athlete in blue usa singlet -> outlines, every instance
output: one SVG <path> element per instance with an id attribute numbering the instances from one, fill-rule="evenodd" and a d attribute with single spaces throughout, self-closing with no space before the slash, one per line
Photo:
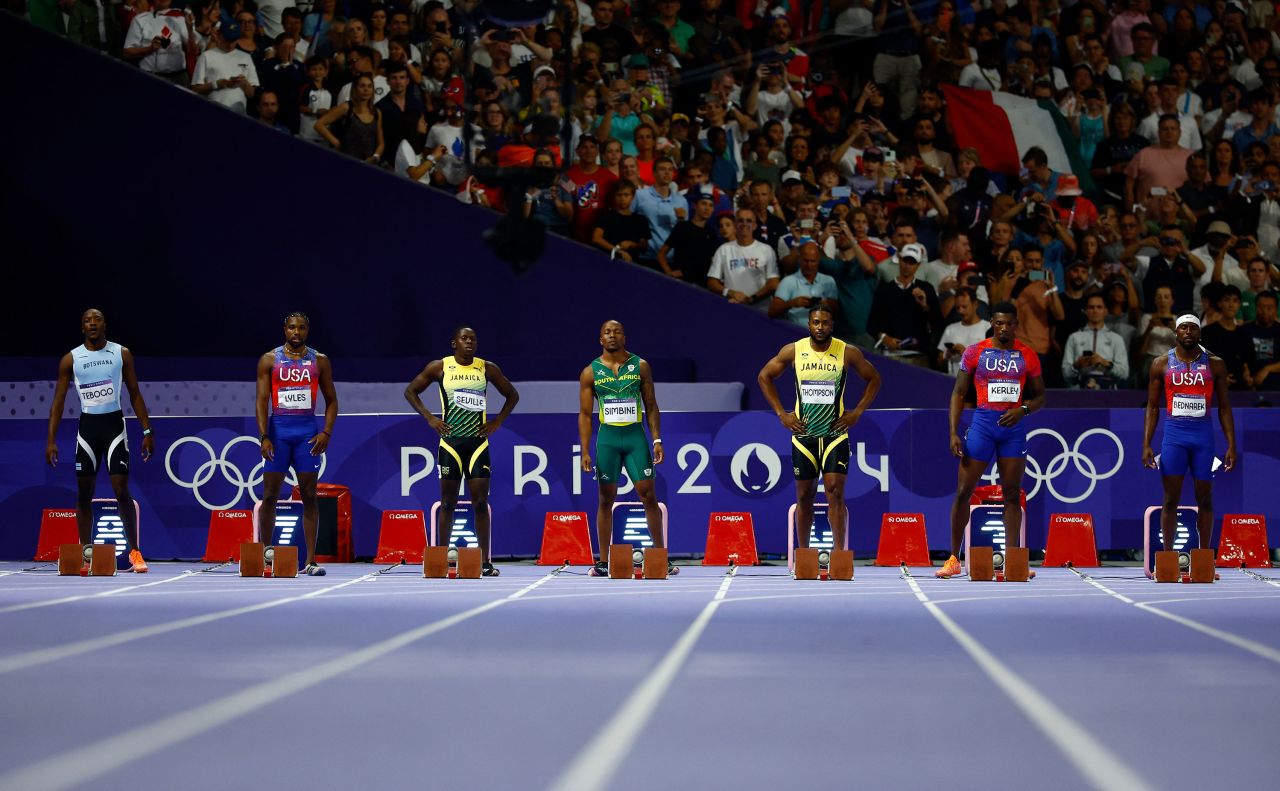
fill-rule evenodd
<path id="1" fill-rule="evenodd" d="M 1145 466 L 1161 471 L 1164 495 L 1161 518 L 1162 543 L 1165 550 L 1173 550 L 1177 526 L 1177 510 L 1186 473 L 1191 473 L 1198 510 L 1197 529 L 1200 548 L 1209 548 L 1214 520 L 1212 493 L 1215 440 L 1210 410 L 1216 394 L 1218 419 L 1227 441 L 1223 462 L 1224 472 L 1235 466 L 1236 452 L 1233 415 L 1227 395 L 1229 374 L 1225 362 L 1200 346 L 1201 326 L 1197 316 L 1186 314 L 1175 321 L 1176 344 L 1164 358 L 1158 359 L 1151 365 L 1143 437 L 1143 459 Z M 1166 416 L 1164 434 L 1158 461 L 1152 445 L 1161 410 Z"/>
<path id="2" fill-rule="evenodd" d="M 338 405 L 329 358 L 306 345 L 310 321 L 303 313 L 294 313 L 285 318 L 285 343 L 260 357 L 257 373 L 256 414 L 264 466 L 262 503 L 258 513 L 258 535 L 261 542 L 270 546 L 274 538 L 275 507 L 285 475 L 291 467 L 294 471 L 304 508 L 303 525 L 307 548 L 305 573 L 319 577 L 326 572 L 315 561 L 318 514 L 316 488 L 322 457 L 330 440 L 338 411 Z M 323 428 L 317 431 L 315 412 L 319 395 L 323 395 L 326 405 Z"/>
<path id="3" fill-rule="evenodd" d="M 99 466 L 106 468 L 116 498 L 134 573 L 148 570 L 139 548 L 136 509 L 128 486 L 129 452 L 121 389 L 128 388 L 131 405 L 143 430 L 142 459 L 147 461 L 154 451 L 154 441 L 148 413 L 136 377 L 132 355 L 127 348 L 106 339 L 106 321 L 101 311 L 91 309 L 82 314 L 81 323 L 84 342 L 61 359 L 49 420 L 46 460 L 53 467 L 58 461 L 56 435 L 63 412 L 68 388 L 74 383 L 81 405 L 81 415 L 76 438 L 77 518 L 79 537 L 82 544 L 92 543 L 92 501 Z"/>

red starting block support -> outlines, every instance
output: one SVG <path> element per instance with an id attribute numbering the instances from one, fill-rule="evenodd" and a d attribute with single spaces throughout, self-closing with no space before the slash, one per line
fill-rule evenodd
<path id="1" fill-rule="evenodd" d="M 202 562 L 222 562 L 227 560 L 240 561 L 240 544 L 254 541 L 254 527 L 253 512 L 249 510 L 223 510 L 211 512 L 206 547 Z"/>
<path id="2" fill-rule="evenodd" d="M 1076 513 L 1072 514 L 1050 514 L 1044 567 L 1064 567 L 1068 565 L 1081 568 L 1098 566 L 1094 528 L 1091 514 Z"/>
<path id="3" fill-rule="evenodd" d="M 1217 567 L 1225 567 L 1269 568 L 1271 564 L 1267 537 L 1265 516 L 1258 514 L 1225 514 L 1223 518 L 1222 529 L 1218 547 Z"/>
<path id="4" fill-rule="evenodd" d="M 33 560 L 42 562 L 59 560 L 59 546 L 66 544 L 80 544 L 77 521 L 77 513 L 75 509 L 51 509 L 47 508 L 42 511 L 36 554 Z"/>
<path id="5" fill-rule="evenodd" d="M 744 512 L 713 512 L 710 516 L 706 549 L 702 565 L 707 566 L 729 566 L 731 562 L 735 565 L 756 565 L 758 561 L 757 548 L 754 533 L 752 513 Z"/>
<path id="6" fill-rule="evenodd" d="M 427 538 L 427 532 L 424 512 L 420 510 L 390 510 L 382 512 L 378 548 L 374 563 L 380 564 L 400 562 L 408 564 L 419 564 L 423 562 Z"/>
<path id="7" fill-rule="evenodd" d="M 917 567 L 927 567 L 932 566 L 928 548 L 925 518 L 923 514 L 887 513 L 882 515 L 882 521 L 875 565 L 895 567 L 902 565 Z"/>
<path id="8" fill-rule="evenodd" d="M 587 513 L 582 512 L 547 512 L 544 519 L 544 528 L 538 565 L 550 565 L 559 566 L 566 562 L 572 565 L 581 565 L 590 566 L 594 564 Z"/>

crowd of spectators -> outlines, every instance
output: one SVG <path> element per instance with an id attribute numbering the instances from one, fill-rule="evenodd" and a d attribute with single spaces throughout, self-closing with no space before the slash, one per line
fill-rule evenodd
<path id="1" fill-rule="evenodd" d="M 28 0 L 30 20 L 288 134 L 335 149 L 473 204 L 523 216 L 599 250 L 618 265 L 645 266 L 781 320 L 804 324 L 813 304 L 834 309 L 840 337 L 911 363 L 954 373 L 963 347 L 986 336 L 991 304 L 1008 299 L 1018 306 L 1019 337 L 1042 356 L 1050 385 L 1106 389 L 1144 386 L 1151 361 L 1172 348 L 1176 315 L 1202 315 L 1204 345 L 1227 361 L 1235 388 L 1280 389 L 1277 311 L 1280 247 L 1280 15 L 1264 0 L 1075 0 L 550 0 L 540 3 L 455 0 Z M 1035 98 L 1062 115 L 1077 172 L 1054 168 L 1039 146 L 1022 151 L 1021 173 L 992 173 L 976 148 L 957 148 L 943 85 Z M 493 22 L 513 7 L 540 14 L 532 25 Z M 532 166 L 537 177 L 516 189 L 498 174 Z"/>

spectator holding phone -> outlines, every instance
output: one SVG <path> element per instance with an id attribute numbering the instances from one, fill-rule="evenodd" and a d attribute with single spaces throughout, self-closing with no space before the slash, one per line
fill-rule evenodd
<path id="1" fill-rule="evenodd" d="M 1153 296 L 1154 310 L 1143 314 L 1139 321 L 1139 336 L 1136 343 L 1136 356 L 1139 360 L 1136 381 L 1140 383 L 1147 381 L 1151 364 L 1157 359 L 1165 357 L 1176 344 L 1175 323 L 1176 318 L 1173 308 L 1173 291 L 1167 284 L 1157 288 Z"/>
<path id="2" fill-rule="evenodd" d="M 777 252 L 780 270 L 784 272 L 795 272 L 798 264 L 800 247 L 809 242 L 816 242 L 821 235 L 822 226 L 819 220 L 818 203 L 817 198 L 811 195 L 806 195 L 800 199 L 795 212 L 795 218 L 790 227 L 789 231 L 780 238 L 777 244 Z M 807 326 L 807 316 L 805 320 Z"/>
<path id="3" fill-rule="evenodd" d="M 225 34 L 225 25 L 217 30 L 214 37 L 215 47 L 205 51 L 197 58 L 191 86 L 195 93 L 208 96 L 213 101 L 241 114 L 246 114 L 249 100 L 253 97 L 259 85 L 258 75 L 252 59 L 248 53 L 236 49 L 234 34 Z"/>
<path id="4" fill-rule="evenodd" d="M 936 292 L 928 282 L 917 277 L 918 269 L 928 258 L 923 244 L 912 243 L 907 245 L 898 253 L 897 274 L 891 281 L 880 283 L 875 293 L 867 326 L 868 332 L 877 339 L 877 347 L 888 355 L 918 366 L 929 367 L 936 341 L 943 329 L 943 321 Z"/>
<path id="5" fill-rule="evenodd" d="M 1091 389 L 1116 389 L 1128 386 L 1129 370 L 1128 351 L 1123 339 L 1106 327 L 1107 305 L 1102 294 L 1092 294 L 1087 298 L 1085 306 L 1086 326 L 1070 335 L 1065 346 L 1061 366 L 1064 381 L 1069 387 Z"/>
<path id="6" fill-rule="evenodd" d="M 1165 114 L 1160 116 L 1158 123 L 1157 144 L 1140 150 L 1129 162 L 1125 169 L 1125 201 L 1129 206 L 1145 202 L 1152 189 L 1158 187 L 1168 190 L 1177 190 L 1186 180 L 1186 161 L 1193 151 L 1180 145 L 1179 140 L 1182 132 L 1179 117 L 1175 114 Z"/>
<path id="7" fill-rule="evenodd" d="M 1180 315 L 1191 312 L 1193 306 L 1195 281 L 1206 271 L 1206 265 L 1199 257 L 1186 251 L 1182 230 L 1176 226 L 1167 226 L 1160 231 L 1160 236 L 1147 238 L 1143 243 L 1157 246 L 1158 254 L 1148 257 L 1138 255 L 1135 277 L 1141 281 L 1144 301 L 1144 310 L 1151 312 L 1155 308 L 1153 297 L 1156 288 L 1162 285 L 1170 286 L 1174 299 L 1174 312 Z"/>
<path id="8" fill-rule="evenodd" d="M 945 326 L 938 345 L 937 366 L 952 376 L 958 375 L 961 358 L 965 350 L 970 346 L 983 340 L 991 329 L 991 323 L 980 316 L 978 311 L 979 301 L 975 290 L 967 286 L 961 286 L 957 290 L 954 300 L 954 310 L 959 319 Z"/>
<path id="9" fill-rule="evenodd" d="M 196 54 L 192 14 L 172 9 L 172 0 L 153 0 L 150 12 L 136 14 L 130 23 L 123 44 L 123 56 L 125 60 L 137 64 L 141 70 L 184 88 L 191 83 L 187 70 L 188 56 L 195 58 Z M 114 6 L 103 8 L 103 13 L 114 13 Z"/>
<path id="10" fill-rule="evenodd" d="M 596 247 L 610 253 L 611 258 L 631 262 L 647 251 L 649 242 L 649 223 L 645 218 L 634 213 L 631 208 L 636 191 L 635 183 L 621 178 L 615 183 L 611 198 L 612 208 L 601 217 L 599 225 L 593 231 L 592 242 Z"/>
<path id="11" fill-rule="evenodd" d="M 808 239 L 798 248 L 798 269 L 780 281 L 768 308 L 768 315 L 772 318 L 784 317 L 799 326 L 807 326 L 809 309 L 819 306 L 827 308 L 835 316 L 838 309 L 837 285 L 833 277 L 819 272 L 819 264 L 822 254 L 816 242 Z"/>

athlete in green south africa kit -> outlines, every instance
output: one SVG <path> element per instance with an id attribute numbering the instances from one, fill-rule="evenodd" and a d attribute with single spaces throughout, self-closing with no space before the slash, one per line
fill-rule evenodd
<path id="1" fill-rule="evenodd" d="M 582 471 L 595 473 L 599 488 L 597 529 L 600 558 L 591 571 L 592 576 L 608 576 L 607 549 L 612 542 L 613 522 L 612 513 L 617 494 L 619 477 L 624 466 L 644 507 L 647 526 L 655 548 L 665 547 L 661 516 L 654 485 L 654 469 L 664 458 L 660 430 L 660 416 L 649 363 L 625 350 L 625 330 L 620 322 L 609 320 L 602 327 L 599 339 L 604 352 L 582 371 L 580 378 L 579 434 L 582 451 Z M 589 452 L 593 412 L 597 412 L 600 422 L 596 445 L 596 460 L 594 466 Z M 652 438 L 652 454 L 643 427 L 643 420 L 647 420 Z M 678 573 L 678 568 L 669 563 L 668 574 Z"/>
<path id="2" fill-rule="evenodd" d="M 880 375 L 856 347 L 832 337 L 833 315 L 827 307 L 815 306 L 809 310 L 809 337 L 785 346 L 765 366 L 758 375 L 758 383 L 764 396 L 784 426 L 792 432 L 792 458 L 797 490 L 796 525 L 813 524 L 813 507 L 818 475 L 822 477 L 828 503 L 828 518 L 832 528 L 833 546 L 838 549 L 847 547 L 847 518 L 843 493 L 850 459 L 848 432 L 873 401 L 880 387 Z M 796 406 L 790 413 L 783 408 L 774 381 L 789 367 L 793 368 L 796 380 Z M 857 407 L 846 411 L 844 401 L 849 367 L 866 383 Z M 800 530 L 797 537 L 799 547 L 808 547 L 808 530 Z"/>
<path id="3" fill-rule="evenodd" d="M 409 383 L 404 392 L 406 400 L 441 437 L 437 463 L 441 487 L 440 507 L 437 514 L 437 545 L 451 545 L 453 518 L 461 482 L 465 477 L 474 512 L 476 537 L 482 552 L 482 576 L 498 576 L 500 571 L 491 563 L 490 550 L 491 527 L 487 500 L 490 490 L 490 467 L 489 438 L 512 412 L 519 400 L 519 392 L 494 363 L 476 357 L 478 339 L 474 329 L 464 326 L 456 329 L 451 342 L 454 355 L 432 361 Z M 428 410 L 419 397 L 432 382 L 439 383 L 442 416 L 438 418 Z M 499 413 L 491 419 L 487 416 L 487 391 L 489 383 L 505 398 Z"/>

